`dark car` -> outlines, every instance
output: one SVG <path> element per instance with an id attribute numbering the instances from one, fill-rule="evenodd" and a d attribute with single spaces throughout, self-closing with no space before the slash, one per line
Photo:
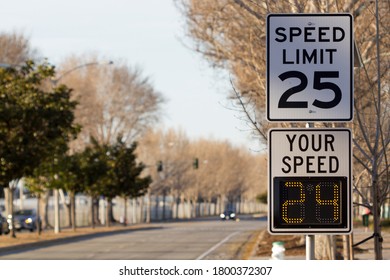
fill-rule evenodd
<path id="1" fill-rule="evenodd" d="M 14 212 L 14 226 L 16 230 L 22 230 L 24 229 L 29 230 L 32 232 L 37 229 L 37 218 L 38 220 L 40 225 L 41 221 L 38 218 L 35 210 L 31 209 L 25 210 L 19 210 Z"/>
<path id="2" fill-rule="evenodd" d="M 236 220 L 236 215 L 234 211 L 230 210 L 228 210 L 224 211 L 224 212 L 220 214 L 220 218 L 223 220 Z"/>
<path id="3" fill-rule="evenodd" d="M 7 219 L 0 214 L 0 235 L 4 234 L 8 234 L 10 232 L 9 227 L 9 223 L 8 225 Z"/>

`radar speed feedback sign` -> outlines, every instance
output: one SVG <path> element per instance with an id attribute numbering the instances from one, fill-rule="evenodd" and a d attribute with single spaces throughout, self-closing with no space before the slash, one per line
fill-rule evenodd
<path id="1" fill-rule="evenodd" d="M 269 145 L 269 208 L 269 230 L 271 234 L 279 233 L 283 234 L 290 233 L 296 234 L 319 233 L 349 233 L 351 229 L 351 210 L 352 206 L 351 197 L 351 163 L 352 159 L 351 140 L 351 131 L 347 129 L 271 129 L 268 137 Z"/>
<path id="2" fill-rule="evenodd" d="M 353 25 L 353 20 L 351 14 L 270 14 L 267 18 L 267 120 L 275 121 L 351 121 L 353 116 Z"/>

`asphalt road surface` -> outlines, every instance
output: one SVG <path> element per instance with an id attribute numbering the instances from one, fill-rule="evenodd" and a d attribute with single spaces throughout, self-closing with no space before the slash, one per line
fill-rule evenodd
<path id="1" fill-rule="evenodd" d="M 2 253 L 0 259 L 6 259 L 11 260 L 15 259 L 24 260 L 32 259 L 39 260 L 151 260 L 194 260 L 199 259 L 226 260 L 239 259 L 246 244 L 259 231 L 266 227 L 266 218 L 255 218 L 251 216 L 241 216 L 239 221 L 222 221 L 217 218 L 211 218 L 189 221 L 159 223 L 153 224 L 151 228 L 131 231 L 84 239 L 79 241 L 65 242 L 54 245 L 21 249 L 7 253 Z"/>

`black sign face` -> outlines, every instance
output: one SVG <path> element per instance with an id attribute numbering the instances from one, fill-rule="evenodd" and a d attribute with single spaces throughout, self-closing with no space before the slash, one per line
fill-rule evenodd
<path id="1" fill-rule="evenodd" d="M 351 228 L 349 224 L 350 220 L 348 215 L 350 215 L 348 197 L 348 186 L 346 177 L 274 177 L 274 200 L 270 202 L 273 209 L 273 213 L 271 231 L 280 232 L 288 232 L 292 230 L 297 233 L 311 231 L 316 232 L 317 229 L 335 231 L 344 231 Z"/>

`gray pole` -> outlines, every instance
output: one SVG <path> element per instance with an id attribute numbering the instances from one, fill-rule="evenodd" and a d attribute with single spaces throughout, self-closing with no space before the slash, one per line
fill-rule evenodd
<path id="1" fill-rule="evenodd" d="M 315 236 L 313 235 L 306 235 L 306 260 L 315 260 Z M 306 124 L 306 128 L 312 128 L 314 127 L 314 123 L 310 122 Z"/>
<path id="2" fill-rule="evenodd" d="M 315 260 L 315 236 L 313 235 L 306 235 L 306 260 Z"/>

